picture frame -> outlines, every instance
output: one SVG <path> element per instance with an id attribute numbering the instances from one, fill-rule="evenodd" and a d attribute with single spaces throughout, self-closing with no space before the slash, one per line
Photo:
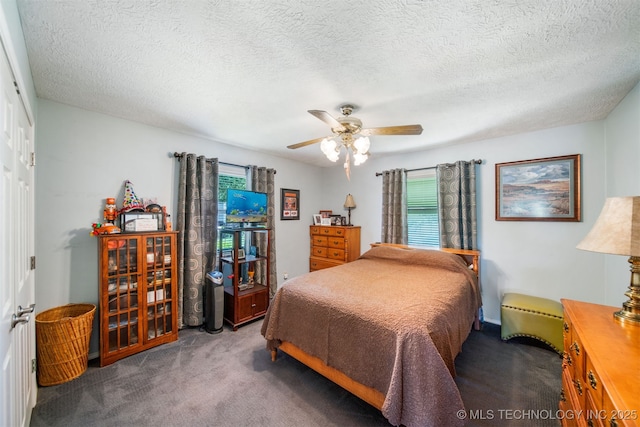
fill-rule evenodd
<path id="1" fill-rule="evenodd" d="M 122 233 L 145 231 L 164 231 L 164 217 L 162 212 L 127 212 L 119 214 L 119 222 L 120 228 Z M 158 225 L 147 229 L 141 230 L 136 230 L 136 220 L 153 220 Z"/>
<path id="2" fill-rule="evenodd" d="M 238 260 L 246 259 L 246 256 L 244 248 L 238 248 L 237 250 L 238 256 Z M 231 254 L 233 260 L 234 255 L 234 251 L 231 251 Z"/>
<path id="3" fill-rule="evenodd" d="M 321 225 L 326 226 L 331 226 L 331 218 L 326 218 L 322 217 L 321 220 Z"/>
<path id="4" fill-rule="evenodd" d="M 319 213 L 320 214 L 322 218 L 329 218 L 331 216 L 332 212 L 332 210 L 320 210 Z"/>
<path id="5" fill-rule="evenodd" d="M 281 188 L 281 211 L 280 220 L 299 220 L 300 218 L 299 211 L 300 213 L 300 191 L 298 190 Z"/>
<path id="6" fill-rule="evenodd" d="M 330 214 L 331 224 L 331 225 L 338 226 L 342 225 L 341 220 L 341 215 L 333 214 L 331 216 Z"/>
<path id="7" fill-rule="evenodd" d="M 570 155 L 502 163 L 496 163 L 495 168 L 495 205 L 497 221 L 558 221 L 577 222 L 581 221 L 581 154 Z"/>
<path id="8" fill-rule="evenodd" d="M 321 214 L 313 214 L 313 225 L 321 225 L 321 222 L 322 218 Z"/>

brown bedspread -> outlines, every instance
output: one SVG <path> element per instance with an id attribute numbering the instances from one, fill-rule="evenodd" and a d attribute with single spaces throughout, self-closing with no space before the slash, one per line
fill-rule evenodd
<path id="1" fill-rule="evenodd" d="M 377 389 L 386 396 L 381 412 L 391 424 L 411 426 L 451 426 L 464 424 L 455 413 L 465 408 L 453 378 L 455 374 L 454 361 L 470 331 L 476 313 L 480 306 L 480 293 L 475 275 L 458 256 L 438 251 L 401 249 L 389 247 L 374 247 L 356 261 L 332 268 L 317 271 L 290 279 L 276 294 L 265 317 L 262 330 L 270 350 L 278 347 L 280 341 L 287 341 L 365 385 Z"/>

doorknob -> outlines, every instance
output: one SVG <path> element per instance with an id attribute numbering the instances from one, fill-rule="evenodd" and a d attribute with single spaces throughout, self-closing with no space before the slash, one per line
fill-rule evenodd
<path id="1" fill-rule="evenodd" d="M 30 320 L 30 316 L 28 315 L 24 315 L 18 316 L 14 313 L 12 316 L 11 326 L 12 330 L 17 324 L 22 323 L 26 323 Z"/>
<path id="2" fill-rule="evenodd" d="M 34 303 L 29 306 L 30 307 L 24 308 L 20 305 L 18 307 L 18 311 L 17 316 L 20 317 L 28 313 L 33 313 L 35 308 L 35 303 Z"/>

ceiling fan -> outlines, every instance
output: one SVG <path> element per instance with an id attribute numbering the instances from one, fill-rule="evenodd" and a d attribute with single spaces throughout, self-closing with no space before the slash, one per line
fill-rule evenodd
<path id="1" fill-rule="evenodd" d="M 337 161 L 343 146 L 346 152 L 346 157 L 344 165 L 348 179 L 350 176 L 350 151 L 354 155 L 354 166 L 364 163 L 369 155 L 370 142 L 367 136 L 380 135 L 420 135 L 424 129 L 419 124 L 413 125 L 394 126 L 373 128 L 362 128 L 361 120 L 351 115 L 355 108 L 352 104 L 346 104 L 339 107 L 343 117 L 335 118 L 324 110 L 308 110 L 308 112 L 329 125 L 333 135 L 314 139 L 287 146 L 291 150 L 314 144 L 320 142 L 323 153 L 332 161 Z"/>

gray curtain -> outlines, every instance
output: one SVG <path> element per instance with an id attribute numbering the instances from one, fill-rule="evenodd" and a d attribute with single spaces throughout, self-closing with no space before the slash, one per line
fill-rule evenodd
<path id="1" fill-rule="evenodd" d="M 475 160 L 469 161 L 458 161 L 452 164 L 443 164 L 437 165 L 438 196 L 439 200 L 438 204 L 441 247 L 463 249 L 477 249 L 476 181 Z"/>
<path id="2" fill-rule="evenodd" d="M 266 234 L 262 233 L 258 233 L 258 242 L 255 243 L 259 254 L 265 254 L 269 246 L 270 254 L 270 261 L 268 269 L 263 268 L 263 263 L 256 263 L 256 270 L 255 275 L 258 283 L 267 283 L 266 279 L 268 273 L 270 288 L 270 297 L 274 296 L 277 289 L 276 252 L 275 237 L 275 209 L 274 205 L 275 195 L 275 177 L 276 171 L 272 169 L 268 169 L 264 167 L 251 166 L 250 170 L 251 176 L 251 190 L 261 192 L 267 193 L 268 197 L 267 222 L 267 227 L 271 229 L 270 234 L 270 242 L 265 238 Z"/>
<path id="3" fill-rule="evenodd" d="M 407 211 L 407 182 L 405 169 L 392 169 L 394 170 L 383 171 L 382 198 L 382 226 L 381 241 L 385 243 L 408 244 Z"/>
<path id="4" fill-rule="evenodd" d="M 215 269 L 217 238 L 218 193 L 218 160 L 190 154 L 182 153 L 180 164 L 177 219 L 179 272 L 178 287 L 178 323 L 180 328 L 187 326 L 197 326 L 203 324 L 204 319 L 203 304 L 203 288 L 206 273 Z"/>

